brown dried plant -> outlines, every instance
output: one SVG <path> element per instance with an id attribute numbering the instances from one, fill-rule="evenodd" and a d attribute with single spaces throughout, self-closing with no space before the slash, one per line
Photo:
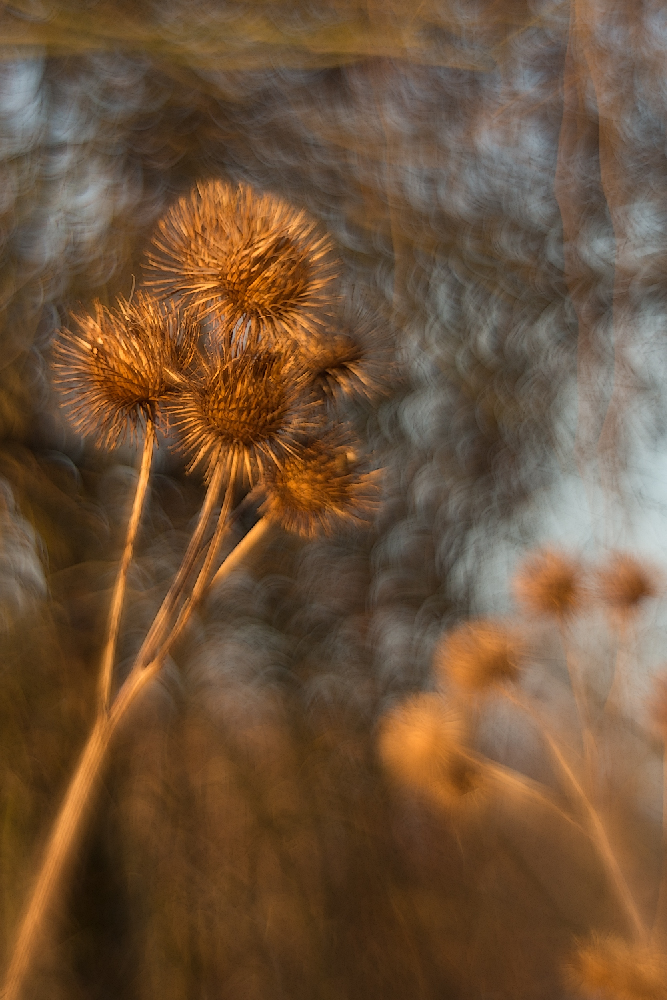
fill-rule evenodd
<path id="1" fill-rule="evenodd" d="M 445 635 L 436 648 L 434 663 L 436 673 L 445 680 L 449 679 L 470 692 L 484 692 L 491 688 L 516 681 L 519 676 L 525 645 L 517 630 L 509 628 L 505 622 L 488 619 L 482 619 L 462 624 Z"/>
<path id="2" fill-rule="evenodd" d="M 267 466 L 264 477 L 267 498 L 262 510 L 264 514 L 287 530 L 309 538 L 322 533 L 330 535 L 342 527 L 364 524 L 379 507 L 378 473 L 361 471 L 358 463 L 350 460 L 349 442 L 339 433 L 331 432 L 324 437 L 310 440 L 304 447 L 286 455 L 282 462 Z"/>
<path id="3" fill-rule="evenodd" d="M 584 584 L 584 569 L 579 561 L 554 549 L 546 548 L 533 554 L 521 565 L 514 578 L 514 588 L 517 601 L 535 614 L 553 616 L 562 621 L 580 610 L 585 603 L 587 595 Z"/>
<path id="4" fill-rule="evenodd" d="M 228 337 L 245 333 L 248 326 L 256 337 L 291 336 L 296 322 L 308 333 L 318 330 L 332 310 L 337 264 L 331 241 L 307 213 L 270 194 L 259 194 L 246 184 L 235 185 L 215 180 L 198 184 L 190 193 L 180 198 L 160 220 L 149 257 L 148 283 L 161 295 L 181 295 L 207 315 L 212 313 L 221 318 Z"/>
<path id="5" fill-rule="evenodd" d="M 566 966 L 565 973 L 567 981 L 581 996 L 594 1000 L 667 1000 L 667 957 L 651 945 L 628 942 L 621 938 L 596 936 L 591 940 L 578 946 L 574 956 Z"/>
<path id="6" fill-rule="evenodd" d="M 645 600 L 657 596 L 659 588 L 658 574 L 653 568 L 628 553 L 617 552 L 612 555 L 606 564 L 598 570 L 597 575 L 600 595 L 604 603 L 614 612 L 621 615 L 630 615 L 636 613 Z"/>
<path id="7" fill-rule="evenodd" d="M 486 781 L 483 765 L 464 746 L 465 725 L 460 715 L 448 708 L 440 695 L 431 693 L 421 693 L 413 696 L 389 712 L 382 721 L 378 742 L 379 755 L 390 776 L 400 784 L 416 792 L 435 804 L 449 810 L 478 803 Z"/>
<path id="8" fill-rule="evenodd" d="M 321 407 L 309 391 L 308 375 L 294 352 L 249 343 L 232 347 L 221 346 L 210 358 L 202 359 L 201 368 L 188 387 L 173 400 L 170 409 L 184 451 L 191 457 L 190 471 L 201 463 L 206 466 L 208 476 L 220 459 L 229 464 L 234 461 L 253 484 L 270 465 L 279 465 L 294 451 L 306 433 L 313 430 L 320 418 Z"/>
<path id="9" fill-rule="evenodd" d="M 179 313 L 171 303 L 160 303 L 145 293 L 138 292 L 132 301 L 121 299 L 115 309 L 109 310 L 96 300 L 93 314 L 82 312 L 73 314 L 71 326 L 60 331 L 53 348 L 55 379 L 74 427 L 82 435 L 97 435 L 97 444 L 112 449 L 127 438 L 136 440 L 140 431 L 163 415 L 162 404 L 176 386 L 182 383 L 194 355 L 199 331 L 191 316 Z"/>

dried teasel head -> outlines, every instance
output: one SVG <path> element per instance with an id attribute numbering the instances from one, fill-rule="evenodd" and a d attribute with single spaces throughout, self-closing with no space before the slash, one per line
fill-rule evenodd
<path id="1" fill-rule="evenodd" d="M 323 437 L 311 440 L 304 446 L 285 456 L 283 461 L 267 467 L 264 480 L 267 491 L 267 499 L 263 507 L 264 514 L 287 530 L 309 538 L 322 533 L 330 535 L 341 528 L 364 524 L 379 508 L 378 472 L 365 472 L 360 470 L 351 455 L 350 444 L 339 432 L 332 431 Z"/>
<path id="2" fill-rule="evenodd" d="M 274 195 L 257 193 L 250 186 L 214 180 L 198 184 L 190 193 L 180 198 L 159 222 L 149 257 L 149 283 L 160 295 L 180 294 L 205 315 L 214 314 L 221 322 L 228 340 L 245 337 L 249 328 L 255 339 L 289 336 L 296 321 L 308 333 L 315 331 L 330 312 L 337 266 L 330 239 L 321 232 L 314 218 Z"/>
<path id="3" fill-rule="evenodd" d="M 421 692 L 394 708 L 383 719 L 379 730 L 378 749 L 380 758 L 389 775 L 399 784 L 416 792 L 433 803 L 448 810 L 464 808 L 478 802 L 486 784 L 486 776 L 483 764 L 464 747 L 465 726 L 461 717 L 447 707 L 440 695 Z"/>
<path id="4" fill-rule="evenodd" d="M 667 958 L 651 946 L 629 943 L 621 938 L 596 936 L 591 940 L 580 945 L 565 970 L 566 978 L 579 995 L 590 1000 L 667 1000 Z"/>
<path id="5" fill-rule="evenodd" d="M 482 619 L 462 624 L 446 634 L 436 648 L 434 658 L 435 671 L 442 679 L 450 680 L 471 692 L 484 692 L 492 688 L 514 682 L 519 676 L 524 649 L 524 644 L 520 635 L 501 621 Z"/>
<path id="6" fill-rule="evenodd" d="M 74 427 L 83 435 L 98 434 L 98 444 L 112 449 L 126 438 L 136 439 L 141 427 L 157 420 L 161 405 L 173 390 L 187 379 L 187 370 L 195 354 L 199 330 L 192 317 L 181 313 L 172 304 L 160 302 L 139 291 L 131 301 L 121 299 L 112 311 L 95 301 L 93 314 L 81 312 L 72 315 L 70 327 L 61 329 L 53 345 L 55 381 L 60 390 Z"/>
<path id="7" fill-rule="evenodd" d="M 308 378 L 299 360 L 292 354 L 255 345 L 246 345 L 222 348 L 209 358 L 201 360 L 200 370 L 189 386 L 176 396 L 169 408 L 184 451 L 190 456 L 189 472 L 202 462 L 206 467 L 208 476 L 219 461 L 244 471 L 252 484 L 274 466 L 282 467 L 317 424 L 321 407 L 308 391 Z"/>
<path id="8" fill-rule="evenodd" d="M 517 601 L 535 614 L 551 616 L 563 620 L 577 612 L 585 603 L 587 597 L 584 582 L 584 568 L 579 561 L 549 547 L 536 552 L 521 565 L 514 578 L 514 589 Z"/>
<path id="9" fill-rule="evenodd" d="M 597 577 L 601 598 L 611 611 L 623 615 L 630 615 L 636 612 L 644 601 L 657 595 L 658 591 L 658 575 L 654 569 L 631 555 L 619 552 L 612 555 L 605 566 L 598 570 Z"/>

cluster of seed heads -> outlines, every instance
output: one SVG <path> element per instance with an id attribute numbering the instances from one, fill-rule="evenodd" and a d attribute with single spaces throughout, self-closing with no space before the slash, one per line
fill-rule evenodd
<path id="1" fill-rule="evenodd" d="M 354 298 L 342 304 L 337 295 L 338 264 L 331 241 L 308 214 L 271 195 L 255 193 L 249 186 L 212 181 L 200 184 L 174 204 L 159 223 L 148 258 L 146 287 L 110 310 L 96 302 L 93 313 L 77 312 L 54 344 L 55 375 L 76 430 L 110 449 L 128 439 L 136 442 L 150 422 L 174 438 L 192 470 L 200 467 L 208 479 L 218 463 L 243 475 L 249 487 L 263 482 L 268 496 L 264 511 L 288 528 L 307 535 L 367 516 L 376 506 L 375 476 L 348 461 L 355 449 L 340 403 L 352 399 L 369 399 L 380 391 L 383 378 L 379 330 L 369 311 Z"/>

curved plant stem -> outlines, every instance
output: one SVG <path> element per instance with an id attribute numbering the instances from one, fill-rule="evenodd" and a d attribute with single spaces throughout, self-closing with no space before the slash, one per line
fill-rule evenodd
<path id="1" fill-rule="evenodd" d="M 631 925 L 637 936 L 641 939 L 645 937 L 646 931 L 618 862 L 608 839 L 606 831 L 598 813 L 569 765 L 556 741 L 549 732 L 542 719 L 536 714 L 532 706 L 517 693 L 508 693 L 508 699 L 528 714 L 535 722 L 539 731 L 567 782 L 575 798 L 583 808 L 588 821 L 590 838 L 596 847 Z"/>
<path id="2" fill-rule="evenodd" d="M 567 637 L 565 623 L 561 620 L 559 624 L 561 643 L 565 659 L 572 692 L 575 702 L 581 734 L 589 788 L 593 788 L 593 781 L 597 766 L 598 753 L 590 722 L 590 715 L 578 665 L 574 659 L 574 655 Z"/>
<path id="3" fill-rule="evenodd" d="M 152 421 L 147 421 L 140 471 L 127 530 L 126 541 L 112 596 L 106 639 L 101 661 L 99 684 L 99 710 L 107 713 L 113 682 L 113 666 L 129 567 L 132 559 L 136 537 L 147 490 L 155 440 L 155 428 Z"/>
<path id="4" fill-rule="evenodd" d="M 77 767 L 57 816 L 46 850 L 16 941 L 1 994 L 2 1000 L 19 1000 L 25 977 L 33 961 L 44 919 L 50 908 L 66 867 L 72 856 L 91 806 L 96 781 L 99 777 L 111 737 L 141 693 L 159 672 L 175 634 L 175 624 L 168 641 L 163 643 L 154 659 L 141 670 L 136 664 L 120 688 L 107 713 L 100 713 L 83 750 Z M 265 533 L 269 522 L 262 518 L 228 556 L 216 573 L 215 580 L 219 582 L 231 573 Z M 176 623 L 181 630 L 187 623 L 183 608 Z M 197 582 L 202 580 L 197 593 L 202 594 L 206 582 L 202 569 Z M 186 605 L 189 614 L 195 606 L 191 599 Z M 231 497 L 231 484 L 227 493 Z"/>
<path id="5" fill-rule="evenodd" d="M 663 745 L 663 754 L 662 795 L 662 849 L 660 882 L 652 930 L 652 936 L 654 940 L 664 935 L 667 923 L 667 745 Z"/>

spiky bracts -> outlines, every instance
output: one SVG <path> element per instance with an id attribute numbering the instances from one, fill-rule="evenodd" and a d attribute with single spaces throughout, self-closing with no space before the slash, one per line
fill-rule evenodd
<path id="1" fill-rule="evenodd" d="M 331 242 L 305 210 L 296 209 L 275 195 L 255 193 L 247 184 L 235 185 L 216 180 L 198 184 L 192 191 L 178 200 L 160 221 L 149 257 L 148 283 L 161 295 L 180 295 L 207 315 L 213 313 L 222 320 L 223 335 L 229 339 L 251 333 L 257 337 L 290 336 L 297 321 L 308 333 L 319 328 L 332 309 L 337 265 Z"/>
<path id="2" fill-rule="evenodd" d="M 188 387 L 172 402 L 170 409 L 183 449 L 190 458 L 190 470 L 203 463 L 209 473 L 220 459 L 245 471 L 250 482 L 254 483 L 270 468 L 282 466 L 316 424 L 321 407 L 310 393 L 306 374 L 298 359 L 292 354 L 252 344 L 234 348 L 222 348 L 208 359 L 202 359 L 200 368 Z"/>
<path id="3" fill-rule="evenodd" d="M 287 530 L 309 538 L 322 533 L 332 535 L 339 527 L 363 524 L 378 509 L 379 495 L 377 472 L 362 472 L 354 461 L 350 461 L 348 447 L 340 434 L 333 432 L 321 438 L 312 440 L 307 445 L 286 456 L 284 462 L 266 467 L 264 481 L 267 491 L 267 499 L 263 508 L 264 513 Z"/>
<path id="4" fill-rule="evenodd" d="M 115 309 L 109 310 L 99 302 L 94 303 L 93 314 L 81 312 L 72 315 L 70 327 L 60 330 L 53 347 L 56 386 L 60 389 L 73 426 L 82 435 L 96 435 L 99 446 L 113 448 L 127 438 L 136 439 L 143 425 L 158 419 L 160 405 L 176 385 L 182 380 L 195 352 L 198 329 L 191 318 L 179 314 L 173 304 L 159 302 L 140 292 L 132 301 L 121 299 Z"/>

